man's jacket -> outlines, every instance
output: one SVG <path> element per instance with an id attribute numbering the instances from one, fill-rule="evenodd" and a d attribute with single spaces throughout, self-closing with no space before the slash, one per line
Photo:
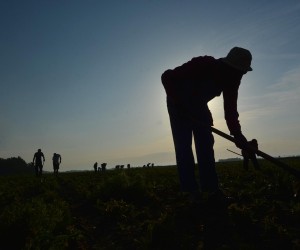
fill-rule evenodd
<path id="1" fill-rule="evenodd" d="M 225 119 L 229 130 L 232 135 L 241 132 L 241 127 L 238 119 L 239 115 L 237 109 L 238 90 L 243 73 L 232 68 L 226 64 L 220 59 L 216 59 L 210 56 L 201 56 L 195 58 L 184 64 L 172 70 L 170 69 L 163 73 L 161 79 L 167 94 L 168 98 L 178 105 L 186 105 L 187 100 L 191 102 L 198 99 L 201 106 L 201 102 L 206 105 L 206 104 L 215 97 L 219 96 L 223 93 Z"/>

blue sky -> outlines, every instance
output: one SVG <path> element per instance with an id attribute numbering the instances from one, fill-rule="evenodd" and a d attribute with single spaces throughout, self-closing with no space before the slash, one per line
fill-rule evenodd
<path id="1" fill-rule="evenodd" d="M 165 93 L 160 81 L 161 74 L 167 69 L 176 67 L 196 56 L 210 55 L 216 58 L 224 57 L 233 46 L 248 48 L 253 54 L 252 71 L 243 77 L 239 94 L 238 107 L 242 129 L 248 139 L 257 138 L 261 150 L 273 156 L 300 155 L 300 89 L 299 85 L 300 73 L 300 2 L 295 0 L 281 1 L 232 1 L 188 1 L 170 0 L 94 1 L 90 0 L 54 1 L 25 1 L 3 0 L 0 4 L 0 85 L 0 158 L 19 156 L 29 163 L 36 149 L 41 148 L 46 157 L 45 170 L 52 170 L 51 158 L 54 152 L 62 154 L 62 170 L 81 169 L 92 169 L 94 162 L 108 162 L 108 167 L 130 163 L 136 167 L 151 162 L 160 165 L 176 163 L 165 100 Z M 215 127 L 229 133 L 224 120 L 222 96 L 209 103 L 214 119 Z M 216 142 L 215 147 L 216 159 L 236 157 L 225 149 L 238 151 L 233 144 L 215 135 Z"/>

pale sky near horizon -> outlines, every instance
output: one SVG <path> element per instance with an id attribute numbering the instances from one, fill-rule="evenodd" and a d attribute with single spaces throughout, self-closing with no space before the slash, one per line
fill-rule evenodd
<path id="1" fill-rule="evenodd" d="M 238 105 L 242 130 L 248 139 L 257 138 L 261 150 L 273 156 L 300 155 L 300 46 L 300 4 L 299 0 L 275 1 L 262 0 L 244 1 L 233 0 L 223 1 L 207 0 L 203 1 L 155 0 L 102 1 L 82 0 L 62 1 L 0 0 L 0 85 L 0 158 L 21 157 L 27 162 L 31 162 L 36 149 L 41 148 L 46 157 L 45 170 L 52 170 L 51 156 L 56 152 L 62 155 L 61 170 L 92 169 L 94 162 L 107 162 L 109 167 L 129 163 L 135 166 L 140 166 L 149 162 L 159 165 L 175 164 L 175 157 L 164 92 L 160 77 L 165 70 L 176 67 L 197 56 L 210 55 L 216 58 L 224 57 L 233 46 L 248 48 L 253 56 L 252 66 L 253 71 L 245 75 L 240 86 Z M 223 114 L 222 95 L 209 103 L 216 128 L 228 133 Z M 240 152 L 233 144 L 215 135 L 215 159 L 236 157 L 226 149 Z"/>

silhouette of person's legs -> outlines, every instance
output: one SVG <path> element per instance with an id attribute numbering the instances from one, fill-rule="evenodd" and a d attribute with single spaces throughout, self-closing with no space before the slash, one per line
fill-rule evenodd
<path id="1" fill-rule="evenodd" d="M 185 192 L 196 192 L 198 189 L 198 187 L 195 176 L 195 165 L 194 158 L 192 150 L 192 126 L 190 121 L 183 116 L 181 112 L 177 110 L 174 106 L 168 103 L 168 110 L 170 118 L 170 121 L 173 138 L 177 165 L 181 187 L 181 190 Z"/>
<path id="2" fill-rule="evenodd" d="M 57 175 L 58 174 L 58 170 L 59 168 L 58 164 L 54 164 L 54 175 Z"/>
<path id="3" fill-rule="evenodd" d="M 213 148 L 214 144 L 214 138 L 210 130 L 197 125 L 194 129 L 194 138 L 198 164 L 201 190 L 204 191 L 213 192 L 219 189 L 218 183 L 218 179 L 215 167 L 215 163 L 214 150 Z"/>
<path id="4" fill-rule="evenodd" d="M 212 117 L 210 112 L 206 103 L 200 102 L 196 100 L 189 100 L 187 96 L 187 100 L 185 102 L 186 106 L 184 108 L 176 106 L 170 99 L 167 103 L 174 143 L 180 181 L 182 185 L 183 190 L 192 192 L 198 190 L 197 182 L 195 176 L 195 163 L 192 148 L 192 139 L 194 134 L 194 138 L 200 177 L 200 183 L 202 191 L 214 192 L 218 190 L 218 179 L 215 167 L 215 162 L 213 146 L 214 146 L 214 140 L 212 132 L 206 127 L 212 125 Z"/>
<path id="5" fill-rule="evenodd" d="M 248 159 L 248 157 L 244 157 L 243 162 L 243 166 L 244 170 L 248 170 L 249 157 Z"/>
<path id="6" fill-rule="evenodd" d="M 253 155 L 255 156 L 251 158 L 252 163 L 254 167 L 256 170 L 260 170 L 260 166 L 255 155 Z"/>
<path id="7" fill-rule="evenodd" d="M 39 165 L 39 175 L 42 176 L 42 172 L 43 166 L 41 165 Z"/>
<path id="8" fill-rule="evenodd" d="M 35 175 L 38 176 L 39 174 L 39 170 L 38 165 L 35 165 L 34 167 L 35 171 Z"/>

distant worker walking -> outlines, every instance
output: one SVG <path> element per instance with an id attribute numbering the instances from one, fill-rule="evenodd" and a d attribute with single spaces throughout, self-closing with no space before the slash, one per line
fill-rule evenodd
<path id="1" fill-rule="evenodd" d="M 162 75 L 161 79 L 165 89 L 167 97 L 167 105 L 175 149 L 176 158 L 180 182 L 182 191 L 187 192 L 196 199 L 202 195 L 199 191 L 207 192 L 212 199 L 218 201 L 226 201 L 227 198 L 219 188 L 218 178 L 215 167 L 214 148 L 214 139 L 210 127 L 213 126 L 213 119 L 207 103 L 217 96 L 223 95 L 225 118 L 230 133 L 234 136 L 237 147 L 242 148 L 247 148 L 247 140 L 241 131 L 241 127 L 238 119 L 239 115 L 237 108 L 238 90 L 242 78 L 248 71 L 252 71 L 251 65 L 252 57 L 251 53 L 247 50 L 239 47 L 233 47 L 226 57 L 217 59 L 211 56 L 202 56 L 196 57 L 180 66 L 174 69 L 165 71 Z M 195 175 L 195 165 L 192 147 L 192 137 L 194 137 L 200 180 L 200 191 Z"/>
<path id="2" fill-rule="evenodd" d="M 53 168 L 55 176 L 56 175 L 58 175 L 59 165 L 60 167 L 61 161 L 61 155 L 56 153 L 54 153 L 52 158 L 53 164 Z"/>
<path id="3" fill-rule="evenodd" d="M 39 150 L 34 154 L 33 161 L 34 166 L 35 170 L 36 176 L 41 176 L 42 174 L 43 167 L 45 160 L 45 158 L 43 152 L 42 153 L 41 149 L 37 149 Z"/>

